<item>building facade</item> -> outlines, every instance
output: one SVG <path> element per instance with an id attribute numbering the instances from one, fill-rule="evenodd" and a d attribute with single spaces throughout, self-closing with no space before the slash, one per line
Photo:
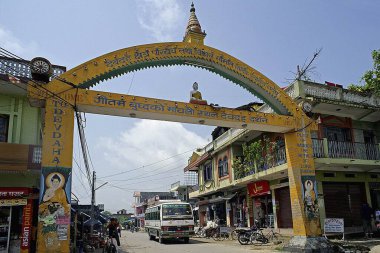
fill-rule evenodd
<path id="1" fill-rule="evenodd" d="M 36 236 L 37 214 L 40 183 L 41 163 L 41 149 L 42 123 L 43 113 L 40 108 L 31 107 L 28 100 L 26 90 L 26 84 L 31 78 L 29 61 L 20 60 L 11 58 L 0 57 L 0 252 L 35 252 Z M 55 75 L 65 72 L 67 68 L 60 66 L 53 66 Z"/>
<path id="2" fill-rule="evenodd" d="M 343 218 L 346 233 L 362 231 L 360 210 L 363 203 L 368 203 L 376 210 L 380 210 L 380 98 L 370 94 L 362 94 L 347 90 L 338 85 L 330 83 L 323 84 L 310 82 L 298 81 L 284 89 L 301 107 L 306 101 L 311 108 L 309 115 L 318 123 L 318 130 L 312 133 L 312 142 L 316 172 L 316 182 L 307 178 L 302 178 L 303 193 L 310 200 L 303 205 L 311 216 L 316 209 L 320 213 L 319 217 L 322 225 L 325 218 Z M 234 129 L 216 128 L 213 134 L 213 141 L 204 147 L 201 152 L 193 155 L 184 171 L 196 171 L 198 175 L 199 189 L 190 193 L 189 197 L 198 199 L 199 217 L 200 224 L 217 217 L 230 226 L 239 224 L 251 226 L 256 219 L 263 225 L 292 230 L 293 225 L 291 207 L 291 202 L 287 172 L 288 167 L 284 139 L 280 134 Z M 255 148 L 260 147 L 256 162 L 245 168 L 238 164 L 239 157 L 244 160 L 244 144 Z M 262 105 L 258 111 L 274 113 L 267 105 Z"/>

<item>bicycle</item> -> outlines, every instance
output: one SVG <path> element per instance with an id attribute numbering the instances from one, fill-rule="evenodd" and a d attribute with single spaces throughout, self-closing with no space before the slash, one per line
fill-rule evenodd
<path id="1" fill-rule="evenodd" d="M 239 224 L 235 224 L 235 228 L 231 231 L 229 236 L 231 239 L 232 240 L 237 240 L 239 234 L 239 230 L 243 229 L 243 227 L 241 223 L 237 223 Z"/>
<path id="2" fill-rule="evenodd" d="M 104 247 L 103 248 L 103 253 L 117 253 L 117 248 L 115 244 L 114 243 L 113 237 L 108 236 Z"/>
<path id="3" fill-rule="evenodd" d="M 213 234 L 212 238 L 217 241 L 225 240 L 229 238 L 229 234 L 225 229 L 225 227 L 223 227 L 224 229 L 222 230 L 222 227 L 218 226 L 220 227 L 215 228 L 214 234 Z"/>
<path id="4" fill-rule="evenodd" d="M 269 232 L 264 236 L 268 239 L 268 241 L 273 243 L 274 244 L 280 244 L 284 242 L 284 238 L 283 237 L 280 233 L 276 232 L 275 232 L 273 228 L 270 228 Z"/>
<path id="5" fill-rule="evenodd" d="M 204 228 L 205 227 L 199 227 L 199 228 L 195 230 L 195 237 L 204 238 L 206 237 L 206 232 Z"/>

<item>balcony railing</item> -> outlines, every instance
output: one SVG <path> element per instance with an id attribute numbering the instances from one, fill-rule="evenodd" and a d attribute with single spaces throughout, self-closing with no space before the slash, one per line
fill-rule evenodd
<path id="1" fill-rule="evenodd" d="M 9 74 L 15 76 L 29 78 L 31 78 L 30 61 L 15 59 L 16 58 L 0 57 L 0 74 Z M 66 67 L 56 65 L 52 65 L 53 71 L 53 77 L 58 76 L 65 72 L 66 72 Z"/>
<path id="2" fill-rule="evenodd" d="M 374 160 L 380 160 L 380 148 L 379 144 L 374 144 L 354 142 L 334 141 L 329 141 L 325 138 L 323 139 L 312 139 L 313 147 L 314 157 L 319 158 L 342 158 L 351 159 Z"/>
<path id="3" fill-rule="evenodd" d="M 270 159 L 263 160 L 257 164 L 257 168 L 256 169 L 254 165 L 252 165 L 250 170 L 246 171 L 239 171 L 235 170 L 234 177 L 235 180 L 263 171 L 286 163 L 287 162 L 286 155 L 285 147 L 282 147 L 277 150 L 276 150 L 274 154 L 273 159 L 269 160 Z M 268 158 L 268 155 L 264 157 Z"/>

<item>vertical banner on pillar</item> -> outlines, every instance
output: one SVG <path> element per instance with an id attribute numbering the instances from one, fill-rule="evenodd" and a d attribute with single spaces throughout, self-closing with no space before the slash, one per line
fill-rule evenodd
<path id="1" fill-rule="evenodd" d="M 42 161 L 42 166 L 40 186 L 40 192 L 38 216 L 38 229 L 37 252 L 69 252 L 70 246 L 71 183 L 73 140 L 73 134 L 74 112 L 71 106 L 59 99 L 48 99 L 46 103 L 45 123 L 43 140 Z"/>
<path id="2" fill-rule="evenodd" d="M 319 209 L 317 197 L 317 185 L 316 181 L 315 176 L 301 176 L 302 188 L 303 199 L 304 209 L 306 216 L 309 220 L 317 218 L 319 218 Z"/>
<path id="3" fill-rule="evenodd" d="M 71 175 L 71 168 L 55 168 L 43 167 L 42 169 L 40 195 L 40 201 L 38 215 L 39 221 L 40 233 L 44 239 L 43 243 L 44 243 L 47 249 L 53 249 L 51 248 L 61 247 L 62 241 L 67 241 L 69 238 L 70 214 Z"/>

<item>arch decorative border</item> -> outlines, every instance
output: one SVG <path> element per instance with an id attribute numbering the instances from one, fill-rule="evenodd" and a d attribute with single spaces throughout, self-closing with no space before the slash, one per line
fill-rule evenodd
<path id="1" fill-rule="evenodd" d="M 220 75 L 225 78 L 241 86 L 267 103 L 278 113 L 284 115 L 295 115 L 298 108 L 291 98 L 278 86 L 268 78 L 250 66 L 230 55 L 222 51 L 208 46 L 182 42 L 169 42 L 165 43 L 160 43 L 141 45 L 118 50 L 93 59 L 82 64 L 64 73 L 60 77 L 76 85 L 80 88 L 91 88 L 99 82 L 130 72 L 152 67 L 158 67 L 176 65 L 187 65 L 202 68 Z M 61 87 L 62 83 L 55 78 L 49 83 L 55 87 Z"/>

